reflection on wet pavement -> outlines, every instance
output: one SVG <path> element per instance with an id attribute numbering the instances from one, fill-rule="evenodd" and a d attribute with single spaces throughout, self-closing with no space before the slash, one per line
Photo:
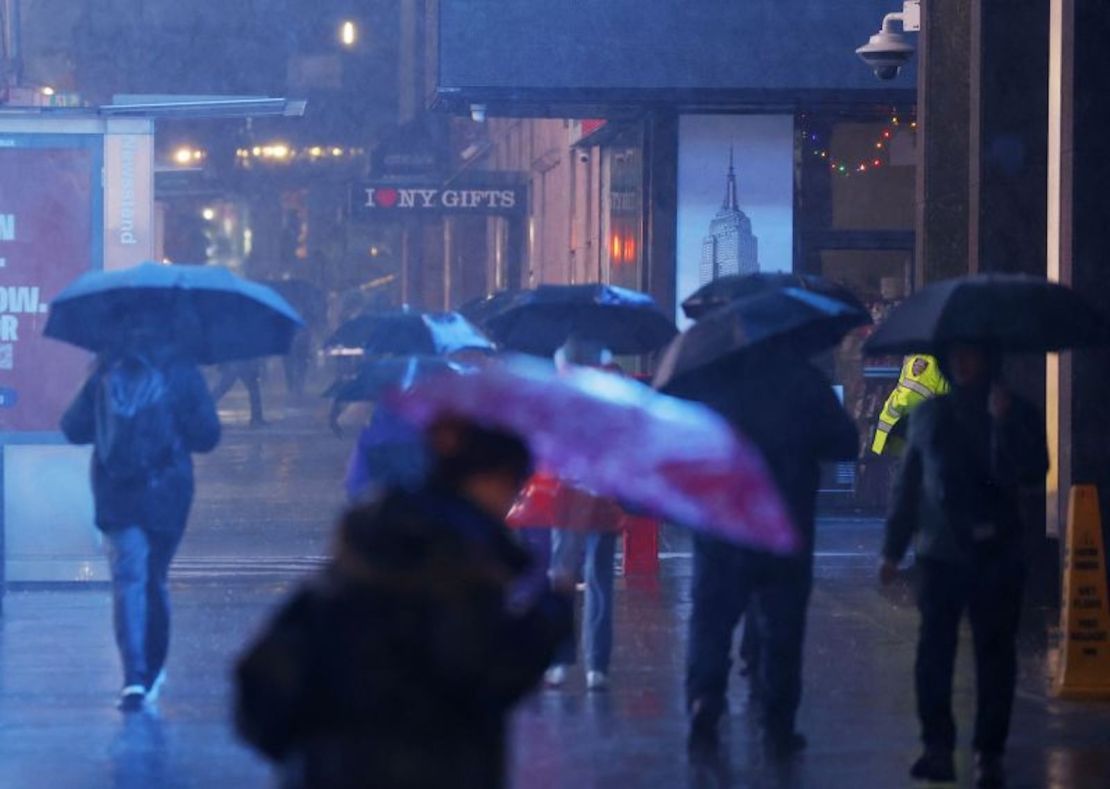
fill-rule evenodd
<path id="1" fill-rule="evenodd" d="M 134 789 L 192 787 L 260 787 L 273 785 L 269 768 L 233 739 L 229 719 L 229 663 L 277 602 L 327 554 L 331 525 L 342 504 L 341 477 L 351 437 L 340 441 L 327 432 L 316 403 L 307 401 L 292 408 L 267 404 L 271 427 L 255 431 L 232 425 L 217 453 L 200 462 L 194 518 L 173 574 L 175 619 L 168 685 L 156 712 L 124 718 L 112 706 L 119 679 L 106 589 L 24 590 L 9 593 L 0 627 L 0 788 L 57 787 Z M 686 759 L 682 679 L 690 565 L 680 536 L 666 540 L 668 555 L 659 578 L 619 580 L 613 683 L 610 693 L 587 693 L 580 675 L 559 692 L 538 692 L 515 715 L 512 752 L 514 787 L 583 789 L 594 787 L 907 787 L 906 769 L 917 749 L 911 679 L 916 619 L 907 587 L 880 595 L 872 579 L 880 524 L 842 519 L 823 522 L 806 663 L 806 691 L 799 724 L 811 746 L 795 764 L 783 767 L 765 763 L 749 712 L 743 680 L 734 677 L 724 755 L 717 762 L 692 764 Z M 1059 702 L 1047 697 L 1049 641 L 1043 621 L 1030 621 L 1022 646 L 1022 672 L 1009 759 L 1012 787 L 1110 787 L 1110 706 Z M 974 683 L 967 645 L 963 644 L 955 697 L 963 744 L 969 739 Z M 966 744 L 957 758 L 963 785 L 970 785 L 971 755 Z"/>

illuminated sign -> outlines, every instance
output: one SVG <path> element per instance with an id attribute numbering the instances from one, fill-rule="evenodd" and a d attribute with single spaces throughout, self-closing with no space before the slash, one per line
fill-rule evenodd
<path id="1" fill-rule="evenodd" d="M 526 205 L 526 195 L 523 186 L 466 188 L 460 187 L 399 186 L 394 184 L 364 185 L 357 188 L 352 205 L 357 211 L 373 213 L 388 211 L 420 212 L 501 213 L 513 213 L 525 211 Z"/>

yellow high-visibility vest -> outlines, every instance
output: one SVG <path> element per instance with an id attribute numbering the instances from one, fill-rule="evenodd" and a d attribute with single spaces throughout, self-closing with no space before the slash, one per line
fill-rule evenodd
<path id="1" fill-rule="evenodd" d="M 891 432 L 897 423 L 919 404 L 933 397 L 947 393 L 949 387 L 939 368 L 939 364 L 934 357 L 926 355 L 913 355 L 905 358 L 898 383 L 885 402 L 880 414 L 872 445 L 872 452 L 880 455 L 887 451 L 900 452 L 902 442 L 895 439 L 888 442 Z"/>

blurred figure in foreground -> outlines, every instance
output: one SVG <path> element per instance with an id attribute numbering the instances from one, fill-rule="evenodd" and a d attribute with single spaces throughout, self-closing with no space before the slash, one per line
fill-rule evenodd
<path id="1" fill-rule="evenodd" d="M 733 630 L 753 599 L 757 602 L 750 625 L 756 627 L 759 656 L 754 665 L 754 694 L 760 701 L 765 743 L 772 756 L 783 758 L 806 746 L 805 739 L 794 728 L 801 695 L 802 658 L 807 608 L 812 585 L 816 498 L 820 462 L 853 459 L 859 450 L 856 426 L 841 406 L 828 379 L 809 362 L 782 346 L 751 350 L 726 368 L 705 375 L 693 397 L 715 408 L 760 449 L 804 544 L 797 556 L 778 556 L 728 543 L 700 533 L 694 535 L 694 570 L 686 684 L 690 719 L 689 745 L 694 752 L 715 750 L 718 744 L 718 723 L 725 710 Z"/>
<path id="2" fill-rule="evenodd" d="M 906 454 L 896 487 L 893 510 L 888 520 L 880 573 L 883 584 L 891 583 L 912 539 L 917 536 L 916 563 L 920 571 L 919 601 L 921 624 L 915 670 L 917 701 L 925 752 L 912 767 L 911 776 L 919 780 L 955 781 L 953 752 L 957 736 L 951 702 L 954 666 L 960 622 L 966 609 L 973 632 L 977 682 L 977 712 L 973 745 L 977 753 L 978 787 L 1004 786 L 1002 759 L 1010 722 L 1016 679 L 1016 642 L 1024 580 L 1018 488 L 1042 483 L 1049 467 L 1044 420 L 1033 405 L 1009 393 L 998 379 L 999 359 L 979 345 L 954 345 L 942 355 L 943 372 L 951 384 L 951 393 L 924 402 L 911 413 Z"/>
<path id="3" fill-rule="evenodd" d="M 294 595 L 238 665 L 237 727 L 245 738 L 282 766 L 286 787 L 338 788 L 343 787 L 497 789 L 505 784 L 505 717 L 513 705 L 537 684 L 555 649 L 571 628 L 571 598 L 568 592 L 546 589 L 513 610 L 506 605 L 506 588 L 527 569 L 528 557 L 507 531 L 503 520 L 531 469 L 530 452 L 515 436 L 453 419 L 436 421 L 427 431 L 431 460 L 429 482 L 416 492 L 393 488 L 375 502 L 349 511 L 340 527 L 335 558 L 325 572 Z"/>
<path id="4" fill-rule="evenodd" d="M 166 574 L 184 532 L 194 490 L 193 467 L 190 453 L 211 451 L 219 441 L 220 427 L 215 407 L 198 366 L 146 340 L 138 330 L 115 350 L 102 354 L 93 372 L 62 419 L 61 428 L 70 443 L 94 445 L 91 470 L 97 524 L 109 547 L 109 565 L 112 577 L 114 626 L 125 678 L 118 705 L 125 711 L 137 711 L 156 697 L 162 684 L 169 641 L 170 608 Z"/>

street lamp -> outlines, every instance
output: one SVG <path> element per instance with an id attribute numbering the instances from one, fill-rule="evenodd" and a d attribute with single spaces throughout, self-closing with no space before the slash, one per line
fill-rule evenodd
<path id="1" fill-rule="evenodd" d="M 921 26 L 920 0 L 904 0 L 902 11 L 889 13 L 883 19 L 880 31 L 870 37 L 868 42 L 855 50 L 857 54 L 874 72 L 879 79 L 886 80 L 894 79 L 914 54 L 915 48 L 903 33 L 919 31 Z M 901 22 L 902 33 L 895 31 L 893 22 Z"/>
<path id="2" fill-rule="evenodd" d="M 346 20 L 341 23 L 339 31 L 339 38 L 342 45 L 348 48 L 352 47 L 357 43 L 358 35 L 357 27 L 354 21 L 350 20 Z"/>

